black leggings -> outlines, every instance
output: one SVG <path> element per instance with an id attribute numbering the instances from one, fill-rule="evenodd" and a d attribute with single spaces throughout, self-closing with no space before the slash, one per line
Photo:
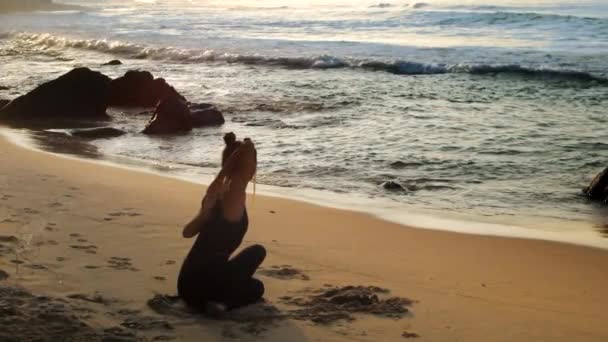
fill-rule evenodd
<path id="1" fill-rule="evenodd" d="M 191 306 L 203 308 L 205 303 L 211 301 L 224 303 L 230 309 L 241 307 L 259 301 L 264 293 L 264 286 L 261 281 L 253 277 L 254 273 L 266 257 L 266 249 L 260 245 L 253 245 L 244 249 L 217 269 L 209 270 L 201 270 L 191 267 L 182 270 L 185 284 L 180 290 L 180 296 Z M 208 274 L 212 275 L 221 279 L 208 279 Z"/>

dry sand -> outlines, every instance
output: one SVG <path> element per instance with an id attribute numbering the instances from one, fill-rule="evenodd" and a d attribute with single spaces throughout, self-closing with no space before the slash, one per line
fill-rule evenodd
<path id="1" fill-rule="evenodd" d="M 193 241 L 181 239 L 181 228 L 197 210 L 204 189 L 195 184 L 131 170 L 24 149 L 0 138 L 0 329 L 1 341 L 49 340 L 106 341 L 161 340 L 192 341 L 234 340 L 321 341 L 361 340 L 374 341 L 608 341 L 608 298 L 608 251 L 549 242 L 470 235 L 409 228 L 353 212 L 336 210 L 289 200 L 258 196 L 250 209 L 251 223 L 245 244 L 263 243 L 270 252 L 258 276 L 267 284 L 266 302 L 234 313 L 219 321 L 188 313 L 170 295 L 175 294 L 176 277 L 181 261 Z M 360 288 L 339 288 L 347 285 L 365 286 Z"/>

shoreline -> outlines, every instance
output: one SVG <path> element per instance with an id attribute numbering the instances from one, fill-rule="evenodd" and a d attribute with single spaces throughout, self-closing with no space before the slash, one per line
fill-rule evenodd
<path id="1" fill-rule="evenodd" d="M 145 303 L 158 294 L 174 294 L 178 267 L 192 241 L 181 238 L 181 227 L 197 210 L 202 192 L 201 186 L 179 180 L 74 158 L 61 158 L 52 154 L 21 148 L 0 137 L 1 200 L 0 207 L 6 215 L 0 225 L 4 241 L 21 241 L 15 252 L 0 254 L 0 266 L 9 276 L 0 286 L 17 285 L 35 293 L 86 305 L 86 311 L 71 311 L 90 326 L 105 328 L 120 325 L 141 336 L 152 338 L 163 335 L 184 340 L 240 338 L 246 340 L 266 339 L 270 341 L 295 340 L 362 341 L 401 341 L 405 336 L 418 335 L 420 341 L 463 341 L 564 340 L 605 341 L 608 335 L 605 329 L 605 308 L 608 302 L 603 293 L 608 284 L 605 267 L 608 263 L 608 252 L 597 249 L 544 241 L 472 235 L 407 227 L 378 219 L 363 213 L 332 209 L 296 201 L 259 195 L 250 207 L 251 224 L 244 245 L 259 243 L 267 246 L 268 256 L 259 275 L 266 284 L 266 302 L 282 314 L 294 309 L 285 297 L 303 297 L 312 289 L 321 289 L 325 286 L 381 286 L 395 296 L 410 298 L 414 301 L 409 314 L 398 319 L 356 314 L 354 320 L 325 325 L 307 321 L 288 319 L 272 324 L 252 320 L 261 310 L 243 322 L 207 320 L 153 313 Z M 285 270 L 291 277 L 277 278 L 275 270 Z"/>
<path id="2" fill-rule="evenodd" d="M 539 217 L 520 217 L 519 221 L 535 221 L 537 225 L 525 226 L 514 223 L 508 223 L 503 220 L 493 220 L 482 221 L 472 214 L 444 213 L 440 216 L 431 210 L 413 209 L 404 204 L 388 199 L 376 198 L 372 200 L 364 195 L 335 193 L 329 190 L 303 189 L 256 184 L 256 193 L 265 196 L 291 200 L 332 209 L 343 210 L 366 214 L 378 219 L 408 227 L 465 234 L 546 241 L 608 250 L 608 238 L 602 238 L 597 230 L 597 225 L 590 222 L 561 220 L 555 219 L 541 224 Z M 71 153 L 47 151 L 47 146 L 35 146 L 29 129 L 22 129 L 25 133 L 9 127 L 0 126 L 0 136 L 23 148 L 60 157 L 79 160 L 175 179 L 197 185 L 207 186 L 213 179 L 211 175 L 203 176 L 186 171 L 182 172 L 174 170 L 183 166 L 143 160 L 125 156 L 115 157 L 100 153 L 96 156 L 86 156 L 78 151 Z M 251 193 L 251 187 L 247 190 Z"/>

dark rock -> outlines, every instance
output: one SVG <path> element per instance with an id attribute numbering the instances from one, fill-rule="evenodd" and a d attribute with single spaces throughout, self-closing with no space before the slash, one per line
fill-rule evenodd
<path id="1" fill-rule="evenodd" d="M 225 120 L 223 115 L 221 111 L 214 107 L 210 107 L 206 109 L 200 109 L 192 111 L 191 110 L 192 124 L 193 127 L 202 127 L 220 125 L 224 124 Z"/>
<path id="2" fill-rule="evenodd" d="M 10 100 L 0 99 L 0 110 L 9 103 L 11 102 Z"/>
<path id="3" fill-rule="evenodd" d="M 119 60 L 112 60 L 106 63 L 102 64 L 102 66 L 111 66 L 122 65 L 123 63 Z"/>
<path id="4" fill-rule="evenodd" d="M 113 80 L 110 85 L 110 93 L 108 105 L 111 106 L 136 107 L 155 107 L 160 101 L 171 98 L 178 98 L 185 102 L 185 98 L 180 94 L 162 78 L 155 79 L 151 72 L 143 71 L 130 70 L 123 76 Z"/>
<path id="5" fill-rule="evenodd" d="M 147 134 L 171 134 L 188 132 L 192 130 L 192 120 L 190 111 L 186 103 L 179 98 L 173 97 L 160 102 L 156 108 L 152 118 L 145 128 L 142 133 Z"/>
<path id="6" fill-rule="evenodd" d="M 19 97 L 9 103 L 0 110 L 0 119 L 16 121 L 22 120 L 51 119 L 108 119 L 106 112 L 108 93 L 111 79 L 104 75 L 86 68 L 76 68 L 54 80 L 44 83 L 25 95 Z"/>
<path id="7" fill-rule="evenodd" d="M 99 139 L 117 137 L 127 133 L 122 130 L 110 127 L 99 127 L 101 128 L 82 129 L 74 130 L 70 133 L 74 136 L 89 139 Z"/>
<path id="8" fill-rule="evenodd" d="M 597 200 L 601 201 L 606 202 L 608 201 L 608 167 L 601 172 L 595 176 L 590 185 L 583 190 L 587 197 L 593 200 Z"/>
<path id="9" fill-rule="evenodd" d="M 0 86 L 0 90 L 9 90 L 10 88 L 11 87 L 5 86 Z"/>
<path id="10" fill-rule="evenodd" d="M 382 184 L 382 187 L 387 190 L 396 191 L 407 191 L 407 190 L 403 185 L 398 182 L 394 181 L 387 181 Z"/>
<path id="11" fill-rule="evenodd" d="M 9 274 L 6 272 L 0 269 L 0 281 L 1 281 L 5 280 L 9 278 Z"/>

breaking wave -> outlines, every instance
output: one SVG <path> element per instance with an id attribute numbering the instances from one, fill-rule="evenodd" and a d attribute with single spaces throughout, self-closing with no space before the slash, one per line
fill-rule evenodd
<path id="1" fill-rule="evenodd" d="M 506 74 L 553 79 L 579 81 L 593 81 L 603 84 L 608 84 L 608 77 L 605 73 L 600 75 L 579 70 L 547 66 L 527 66 L 516 64 L 486 64 L 470 63 L 444 64 L 399 60 L 394 61 L 372 60 L 364 60 L 352 58 L 342 58 L 329 55 L 310 57 L 280 57 L 251 54 L 226 53 L 213 50 L 197 49 L 183 49 L 171 47 L 160 47 L 102 39 L 100 40 L 74 39 L 48 34 L 22 33 L 0 33 L 0 38 L 5 39 L 9 38 L 16 39 L 19 46 L 39 49 L 70 48 L 90 50 L 131 58 L 141 59 L 162 60 L 189 63 L 218 62 L 266 66 L 273 66 L 298 69 L 320 69 L 347 68 L 374 71 L 381 71 L 399 75 L 427 75 L 453 73 L 461 73 L 478 75 L 499 74 Z"/>

